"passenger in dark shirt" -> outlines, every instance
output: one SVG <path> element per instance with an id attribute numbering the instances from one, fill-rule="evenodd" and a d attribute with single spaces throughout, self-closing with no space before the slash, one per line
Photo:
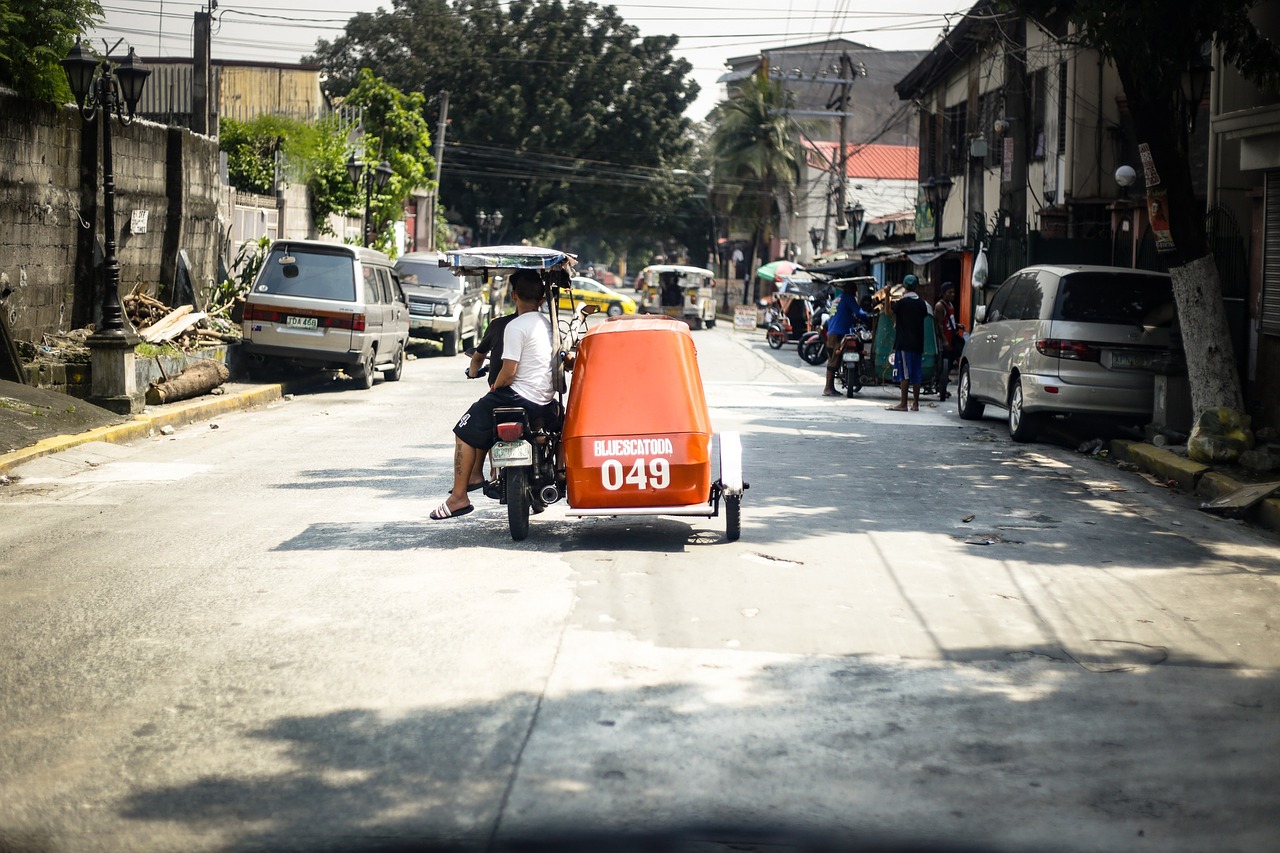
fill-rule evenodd
<path id="1" fill-rule="evenodd" d="M 923 379 L 922 361 L 925 345 L 926 321 L 929 316 L 929 306 L 917 294 L 918 279 L 909 273 L 904 280 L 905 295 L 892 306 L 895 329 L 894 351 L 901 377 L 901 401 L 898 405 L 889 409 L 895 411 L 908 411 L 908 385 L 912 388 L 913 396 L 910 411 L 918 411 L 920 392 Z"/>

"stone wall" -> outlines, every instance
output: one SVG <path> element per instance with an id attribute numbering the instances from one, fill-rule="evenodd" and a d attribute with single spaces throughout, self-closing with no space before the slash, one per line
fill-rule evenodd
<path id="1" fill-rule="evenodd" d="M 0 294 L 8 287 L 13 291 L 0 305 L 16 339 L 39 342 L 43 334 L 63 332 L 95 322 L 100 317 L 101 287 L 95 280 L 103 227 L 100 122 L 84 123 L 74 107 L 62 108 L 28 102 L 0 89 Z M 202 297 L 215 276 L 221 243 L 220 187 L 217 141 L 180 129 L 137 120 L 127 128 L 112 118 L 117 248 L 123 293 L 141 284 L 163 297 L 174 280 L 178 250 L 185 250 L 193 268 L 193 282 Z M 134 211 L 146 212 L 145 232 L 133 233 Z"/>

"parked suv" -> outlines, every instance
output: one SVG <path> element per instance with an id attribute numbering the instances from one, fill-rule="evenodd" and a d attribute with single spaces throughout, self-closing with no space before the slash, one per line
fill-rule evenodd
<path id="1" fill-rule="evenodd" d="M 396 262 L 395 267 L 409 300 L 411 336 L 439 341 L 445 355 L 456 355 L 460 349 L 469 350 L 474 347 L 482 332 L 485 313 L 482 282 L 477 277 L 457 277 L 446 267 L 438 265 L 443 255 L 437 252 L 412 252 L 401 256 Z"/>
<path id="2" fill-rule="evenodd" d="M 1169 275 L 1127 268 L 1043 265 L 1025 268 L 1012 275 L 975 314 L 976 324 L 961 355 L 958 385 L 959 412 L 962 419 L 980 419 L 988 403 L 1008 409 L 1009 432 L 1015 441 L 1033 441 L 1043 418 L 1053 415 L 1101 415 L 1138 423 L 1150 422 L 1153 410 L 1155 374 L 1174 370 L 1178 363 L 1170 349 L 1170 331 L 1175 310 Z"/>
<path id="3" fill-rule="evenodd" d="M 243 350 L 250 356 L 269 361 L 280 360 L 307 366 L 346 370 L 363 389 L 371 387 L 377 370 L 390 382 L 401 378 L 409 332 L 409 306 L 389 258 L 378 251 L 346 245 L 302 240 L 277 240 L 270 247 L 246 298 L 243 322 Z"/>

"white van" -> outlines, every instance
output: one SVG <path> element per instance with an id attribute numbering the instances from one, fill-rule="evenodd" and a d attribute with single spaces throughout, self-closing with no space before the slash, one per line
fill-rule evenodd
<path id="1" fill-rule="evenodd" d="M 1180 370 L 1180 355 L 1171 350 L 1171 329 L 1175 312 L 1171 280 L 1167 274 L 1126 268 L 1066 265 L 1037 265 L 1020 270 L 1004 282 L 987 305 L 977 308 L 976 324 L 962 352 L 957 396 L 961 419 L 980 419 L 989 404 L 1007 409 L 1010 435 L 1016 441 L 1032 441 L 1045 417 L 1068 415 L 1105 416 L 1139 424 L 1148 422 L 1153 414 L 1155 375 Z"/>
<path id="2" fill-rule="evenodd" d="M 348 245 L 302 240 L 278 240 L 271 245 L 247 296 L 243 322 L 243 347 L 246 354 L 268 360 L 281 360 L 305 366 L 344 370 L 363 388 L 371 387 L 377 370 L 390 382 L 401 378 L 409 332 L 409 306 L 389 257 L 375 250 Z"/>

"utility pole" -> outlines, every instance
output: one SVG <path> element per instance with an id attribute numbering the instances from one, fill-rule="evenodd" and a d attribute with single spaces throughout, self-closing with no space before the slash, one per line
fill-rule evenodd
<path id="1" fill-rule="evenodd" d="M 854 69 L 848 51 L 841 53 L 839 76 L 841 80 L 839 98 L 828 103 L 828 109 L 838 108 L 839 114 L 839 156 L 834 159 L 839 171 L 837 180 L 836 232 L 838 236 L 837 249 L 843 244 L 848 225 L 845 216 L 847 180 L 847 126 Z"/>
<path id="2" fill-rule="evenodd" d="M 191 112 L 191 130 L 202 135 L 213 135 L 214 130 L 210 125 L 211 80 L 211 11 L 199 11 L 194 13 L 193 56 L 193 66 Z M 211 4 L 215 9 L 217 4 Z"/>
<path id="3" fill-rule="evenodd" d="M 448 100 L 449 94 L 447 90 L 441 92 L 440 115 L 436 141 L 435 156 L 434 186 L 429 196 L 428 203 L 428 209 L 425 216 L 427 229 L 426 246 L 428 251 L 436 250 L 435 215 L 442 172 L 443 151 L 447 125 L 448 111 Z M 423 212 L 419 210 L 418 221 L 423 221 Z"/>

